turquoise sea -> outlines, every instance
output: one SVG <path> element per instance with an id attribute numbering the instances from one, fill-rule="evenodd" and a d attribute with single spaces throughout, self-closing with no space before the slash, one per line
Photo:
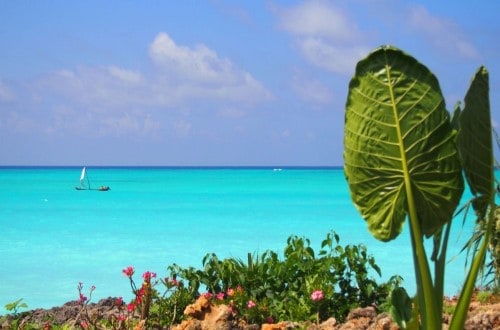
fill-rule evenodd
<path id="1" fill-rule="evenodd" d="M 0 314 L 5 314 L 4 305 L 22 297 L 30 309 L 52 307 L 78 298 L 77 283 L 83 282 L 84 290 L 95 284 L 93 301 L 110 296 L 131 297 L 129 284 L 121 270 L 128 266 L 135 266 L 138 277 L 147 270 L 156 272 L 160 276 L 167 276 L 166 267 L 173 263 L 201 268 L 201 260 L 206 253 L 215 253 L 220 257 L 245 258 L 248 252 L 260 253 L 270 249 L 282 253 L 288 237 L 293 234 L 309 238 L 315 251 L 319 250 L 321 242 L 329 231 L 334 230 L 340 235 L 341 245 L 364 243 L 380 265 L 384 281 L 396 274 L 403 275 L 408 292 L 415 293 L 415 288 L 409 234 L 407 226 L 400 237 L 389 243 L 378 242 L 368 233 L 365 223 L 351 202 L 347 185 L 341 168 L 220 168 L 87 167 L 92 186 L 110 185 L 111 191 L 77 191 L 81 167 L 1 167 L 0 172 Z M 447 266 L 445 294 L 452 295 L 457 293 L 464 277 L 464 256 L 460 255 Z M 460 219 L 454 225 L 449 248 L 450 259 L 459 252 L 472 227 L 471 221 L 463 227 Z"/>

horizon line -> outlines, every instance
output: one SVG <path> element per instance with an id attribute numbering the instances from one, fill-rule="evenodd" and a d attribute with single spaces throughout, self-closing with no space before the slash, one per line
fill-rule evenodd
<path id="1" fill-rule="evenodd" d="M 290 169 L 321 168 L 328 169 L 343 168 L 345 165 L 0 165 L 0 168 L 6 169 L 9 168 L 80 168 L 84 167 L 91 168 L 163 168 L 180 169 L 184 168 L 189 169 L 241 169 L 245 168 L 252 169 Z"/>

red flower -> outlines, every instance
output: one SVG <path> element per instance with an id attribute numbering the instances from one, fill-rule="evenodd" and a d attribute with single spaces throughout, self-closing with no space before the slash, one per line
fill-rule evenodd
<path id="1" fill-rule="evenodd" d="M 132 266 L 128 266 L 128 267 L 122 270 L 122 271 L 127 277 L 131 278 L 133 275 L 135 270 L 134 269 Z"/>
<path id="2" fill-rule="evenodd" d="M 131 313 L 135 310 L 136 306 L 134 303 L 129 303 L 127 306 L 127 310 L 130 314 Z"/>
<path id="3" fill-rule="evenodd" d="M 122 297 L 118 297 L 115 301 L 115 305 L 119 307 L 123 305 L 123 299 Z"/>

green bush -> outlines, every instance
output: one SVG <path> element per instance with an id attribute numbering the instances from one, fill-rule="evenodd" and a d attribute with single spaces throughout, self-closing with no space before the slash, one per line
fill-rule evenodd
<path id="1" fill-rule="evenodd" d="M 382 306 L 386 301 L 389 293 L 399 282 L 401 278 L 393 277 L 388 283 L 378 284 L 369 273 L 373 271 L 380 276 L 381 272 L 373 257 L 368 254 L 365 245 L 349 245 L 342 247 L 339 243 L 339 237 L 334 231 L 326 235 L 316 256 L 309 239 L 296 236 L 289 236 L 284 252 L 284 259 L 281 260 L 276 252 L 266 251 L 260 255 L 248 254 L 247 261 L 232 258 L 220 260 L 216 254 L 207 254 L 203 259 L 203 269 L 183 268 L 175 264 L 168 267 L 171 276 L 179 279 L 193 298 L 199 296 L 202 290 L 216 301 L 229 304 L 237 315 L 251 323 L 259 323 L 266 321 L 297 320 L 295 321 L 316 320 L 317 316 L 322 320 L 332 316 L 342 321 L 350 310 L 355 307 L 373 305 Z M 310 294 L 319 289 L 323 295 L 322 301 L 314 301 Z"/>

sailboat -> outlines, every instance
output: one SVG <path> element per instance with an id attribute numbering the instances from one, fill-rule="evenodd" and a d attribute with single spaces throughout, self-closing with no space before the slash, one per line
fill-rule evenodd
<path id="1" fill-rule="evenodd" d="M 110 190 L 110 187 L 108 186 L 101 186 L 98 188 L 91 188 L 89 179 L 86 171 L 86 167 L 83 167 L 82 170 L 80 178 L 80 186 L 76 186 L 75 189 L 78 190 L 91 190 L 106 191 Z"/>

